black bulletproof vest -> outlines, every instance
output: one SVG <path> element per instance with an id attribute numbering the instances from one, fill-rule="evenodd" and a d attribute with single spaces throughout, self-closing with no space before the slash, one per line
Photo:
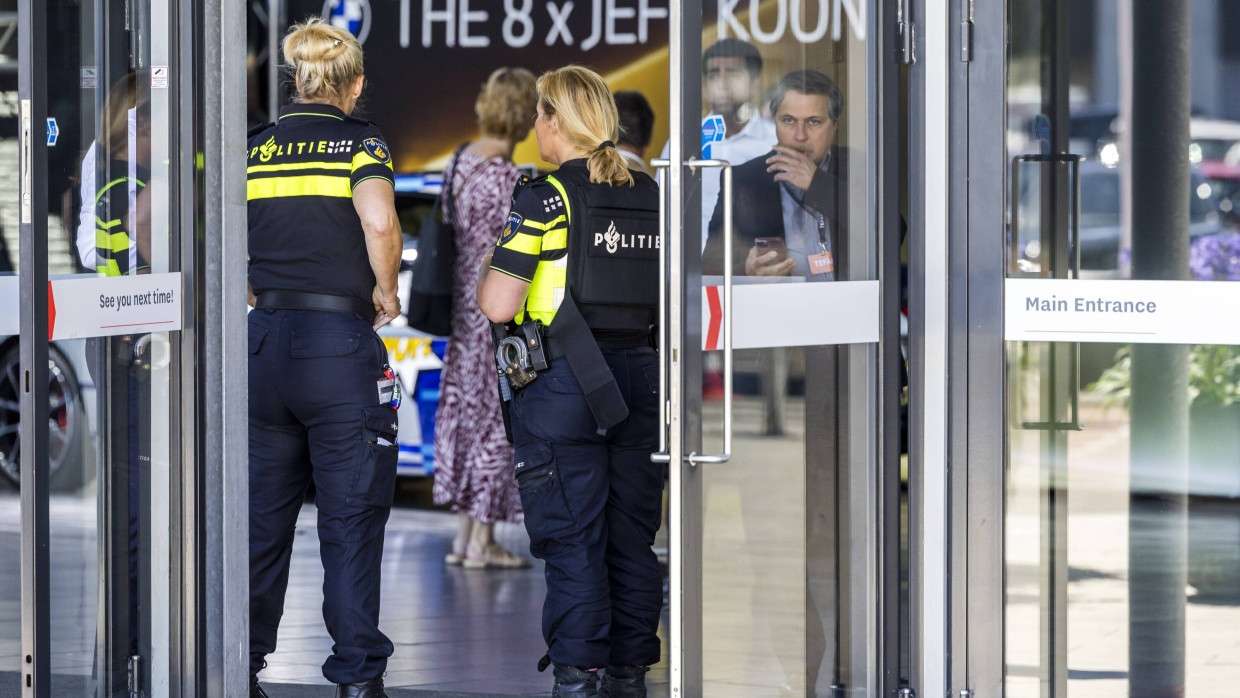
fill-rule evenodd
<path id="1" fill-rule="evenodd" d="M 570 167 L 550 175 L 560 181 L 568 194 L 570 210 L 567 281 L 583 317 L 594 332 L 647 333 L 654 324 L 658 305 L 660 240 L 659 231 L 659 188 L 647 174 L 634 172 L 634 186 L 591 183 L 585 167 Z"/>

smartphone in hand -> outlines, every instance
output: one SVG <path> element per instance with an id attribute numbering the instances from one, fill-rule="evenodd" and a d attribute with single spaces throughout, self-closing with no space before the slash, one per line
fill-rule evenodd
<path id="1" fill-rule="evenodd" d="M 783 237 L 759 237 L 754 240 L 754 245 L 758 250 L 760 254 L 765 254 L 770 251 L 776 251 L 777 255 L 774 261 L 777 262 L 787 258 L 787 252 Z"/>

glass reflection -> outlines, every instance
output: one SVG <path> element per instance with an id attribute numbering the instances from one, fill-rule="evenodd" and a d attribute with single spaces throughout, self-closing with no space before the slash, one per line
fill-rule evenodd
<path id="1" fill-rule="evenodd" d="M 145 695 L 162 695 L 168 691 L 167 642 L 152 643 L 152 637 L 170 638 L 168 612 L 170 605 L 169 400 L 170 352 L 168 334 L 131 334 L 52 341 L 53 381 L 51 531 L 51 695 L 128 695 L 131 682 Z M 48 272 L 54 281 L 121 283 L 124 277 L 169 270 L 172 254 L 168 206 L 170 104 L 165 83 L 152 80 L 151 63 L 167 64 L 169 32 L 152 30 L 152 16 L 168 19 L 166 3 L 154 0 L 96 5 L 67 2 L 48 3 L 48 31 L 62 38 L 47 49 L 48 113 L 57 119 L 60 136 L 48 152 L 47 188 Z M 58 467 L 57 449 L 67 454 Z"/>
<path id="2" fill-rule="evenodd" d="M 840 241 L 847 237 L 848 207 L 848 150 L 836 146 L 836 135 L 844 106 L 841 92 L 835 82 L 822 71 L 809 69 L 789 72 L 774 86 L 768 106 L 775 128 L 775 142 L 771 150 L 736 166 L 733 176 L 733 247 L 731 260 L 724 260 L 724 201 L 720 197 L 709 222 L 702 264 L 703 274 L 721 275 L 725 264 L 731 264 L 734 274 L 753 277 L 790 277 L 814 281 L 834 281 Z"/>

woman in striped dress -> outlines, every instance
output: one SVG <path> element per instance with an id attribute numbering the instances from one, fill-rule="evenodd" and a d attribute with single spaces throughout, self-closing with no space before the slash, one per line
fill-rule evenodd
<path id="1" fill-rule="evenodd" d="M 434 502 L 460 515 L 460 526 L 445 563 L 473 568 L 528 568 L 529 561 L 499 546 L 492 535 L 495 521 L 522 522 L 522 511 L 512 466 L 512 447 L 506 440 L 500 409 L 490 325 L 478 307 L 475 295 L 476 274 L 481 257 L 494 246 L 504 227 L 514 187 L 521 173 L 511 161 L 515 145 L 526 138 L 533 123 L 536 104 L 535 77 L 522 68 L 501 68 L 492 73 L 479 94 L 475 105 L 481 137 L 468 145 L 450 165 L 457 237 L 452 328 L 444 363 L 435 434 Z"/>

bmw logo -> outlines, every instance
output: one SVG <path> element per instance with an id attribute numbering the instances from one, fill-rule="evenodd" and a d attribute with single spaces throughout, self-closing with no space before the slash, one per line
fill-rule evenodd
<path id="1" fill-rule="evenodd" d="M 368 0 L 325 0 L 322 12 L 322 18 L 334 26 L 347 30 L 358 38 L 359 43 L 365 43 L 369 32 L 371 21 L 371 12 Z"/>

